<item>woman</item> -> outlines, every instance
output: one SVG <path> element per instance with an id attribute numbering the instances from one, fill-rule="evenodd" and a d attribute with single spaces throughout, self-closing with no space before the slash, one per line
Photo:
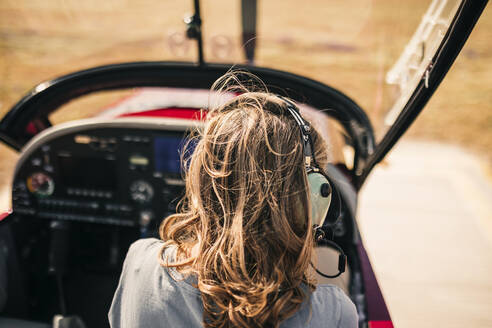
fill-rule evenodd
<path id="1" fill-rule="evenodd" d="M 185 165 L 186 194 L 177 213 L 164 220 L 160 228 L 161 240 L 151 239 L 136 241 L 129 250 L 109 315 L 111 327 L 300 327 L 357 327 L 357 315 L 353 303 L 338 287 L 327 285 L 315 285 L 310 264 L 313 257 L 314 238 L 302 140 L 299 126 L 287 109 L 289 101 L 265 92 L 247 92 L 240 87 L 241 94 L 223 105 L 208 112 L 206 123 Z M 326 160 L 326 148 L 317 132 L 311 129 L 311 136 L 317 162 L 321 164 Z M 231 79 L 237 79 L 234 75 L 221 84 L 227 85 Z"/>

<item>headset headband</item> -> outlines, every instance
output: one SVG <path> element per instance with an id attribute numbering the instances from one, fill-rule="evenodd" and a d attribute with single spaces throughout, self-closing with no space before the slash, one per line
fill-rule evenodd
<path id="1" fill-rule="evenodd" d="M 294 119 L 300 128 L 301 133 L 302 137 L 303 147 L 303 152 L 305 159 L 305 166 L 313 170 L 311 163 L 313 163 L 317 166 L 314 168 L 318 169 L 317 164 L 315 158 L 312 139 L 310 134 L 311 128 L 309 124 L 305 121 L 300 114 L 297 106 L 289 100 L 281 96 L 277 96 L 286 104 L 287 109 Z"/>
<path id="2" fill-rule="evenodd" d="M 329 182 L 332 190 L 332 198 L 327 218 L 324 222 L 323 227 L 325 229 L 329 229 L 328 225 L 335 223 L 341 217 L 341 208 L 342 206 L 339 192 L 332 180 L 323 169 L 320 168 L 316 160 L 314 152 L 314 146 L 311 135 L 311 126 L 302 117 L 297 106 L 290 100 L 279 95 L 277 97 L 284 102 L 288 111 L 292 116 L 300 128 L 301 134 L 301 138 L 303 145 L 303 150 L 305 165 L 307 173 L 313 171 L 318 172 L 325 176 Z"/>

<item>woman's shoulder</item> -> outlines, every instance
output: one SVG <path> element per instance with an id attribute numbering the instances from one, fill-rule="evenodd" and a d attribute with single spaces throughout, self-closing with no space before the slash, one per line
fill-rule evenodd
<path id="1" fill-rule="evenodd" d="M 131 245 L 128 251 L 123 268 L 119 284 L 115 293 L 109 314 L 109 318 L 112 327 L 149 327 L 160 326 L 163 322 L 172 327 L 196 326 L 196 324 L 201 322 L 201 312 L 199 292 L 194 287 L 183 280 L 176 280 L 172 268 L 168 268 L 161 265 L 159 258 L 164 243 L 156 238 L 138 240 Z M 166 247 L 162 255 L 168 255 L 173 256 L 172 247 Z"/>
<path id="2" fill-rule="evenodd" d="M 135 270 L 141 270 L 147 272 L 145 279 L 151 278 L 160 283 L 159 288 L 166 289 L 175 289 L 175 286 L 193 294 L 199 294 L 199 292 L 192 284 L 194 280 L 190 277 L 185 277 L 174 268 L 161 265 L 160 263 L 173 262 L 176 254 L 176 246 L 168 246 L 162 250 L 164 243 L 163 241 L 155 238 L 147 238 L 135 241 L 130 247 L 125 261 Z"/>
<path id="3" fill-rule="evenodd" d="M 358 314 L 355 305 L 342 289 L 337 286 L 328 284 L 319 284 L 311 297 L 311 305 L 313 309 L 313 314 L 316 308 L 322 313 L 330 312 L 333 318 L 337 318 L 339 323 L 337 327 L 358 327 Z"/>
<path id="4" fill-rule="evenodd" d="M 142 252 L 148 251 L 150 249 L 157 249 L 163 245 L 163 241 L 155 238 L 146 238 L 144 239 L 140 239 L 134 242 L 130 245 L 129 251 L 127 256 Z"/>
<path id="5" fill-rule="evenodd" d="M 348 296 L 337 286 L 325 284 L 317 285 L 316 291 L 311 292 L 307 302 L 303 304 L 298 312 L 293 316 L 289 318 L 281 324 L 281 328 L 300 327 L 319 327 L 342 328 L 358 328 L 358 316 L 354 305 Z"/>
<path id="6" fill-rule="evenodd" d="M 146 239 L 140 239 L 131 244 L 128 251 L 123 265 L 122 276 L 121 275 L 123 281 L 129 284 L 133 284 L 136 280 L 147 279 L 152 275 L 159 273 L 161 274 L 165 272 L 162 270 L 155 271 L 160 267 L 158 255 L 163 243 L 159 240 L 154 238 L 150 238 Z"/>
<path id="7" fill-rule="evenodd" d="M 167 258 L 172 260 L 174 255 L 173 246 L 162 249 L 164 246 L 164 241 L 154 238 L 146 238 L 144 239 L 139 239 L 131 244 L 127 253 L 124 266 L 129 266 L 135 271 L 139 272 L 142 270 L 149 273 L 161 275 L 166 273 L 167 269 L 161 265 L 161 257 L 165 262 Z"/>
<path id="8" fill-rule="evenodd" d="M 153 238 L 147 238 L 145 239 L 140 239 L 136 241 L 131 244 L 127 253 L 126 256 L 123 269 L 124 273 L 128 267 L 140 269 L 143 267 L 149 268 L 153 266 L 157 267 L 159 264 L 158 258 L 158 254 L 162 246 L 163 242 L 160 240 Z"/>
<path id="9" fill-rule="evenodd" d="M 160 256 L 165 260 L 168 259 L 172 260 L 174 256 L 175 252 L 175 247 L 169 246 L 164 249 L 161 249 L 165 246 L 163 241 L 155 238 L 146 238 L 137 240 L 131 244 L 128 251 L 126 256 L 125 263 L 130 263 L 134 265 L 142 265 L 146 264 L 147 267 L 156 267 L 154 268 L 160 267 L 163 269 L 166 269 L 161 266 Z"/>

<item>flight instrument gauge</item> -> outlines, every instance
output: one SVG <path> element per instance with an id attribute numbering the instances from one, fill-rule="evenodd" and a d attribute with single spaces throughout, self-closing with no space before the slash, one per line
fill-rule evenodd
<path id="1" fill-rule="evenodd" d="M 46 197 L 52 195 L 54 191 L 55 185 L 54 180 L 48 175 L 42 172 L 37 172 L 30 175 L 27 179 L 27 187 L 30 192 L 35 195 L 41 197 Z"/>

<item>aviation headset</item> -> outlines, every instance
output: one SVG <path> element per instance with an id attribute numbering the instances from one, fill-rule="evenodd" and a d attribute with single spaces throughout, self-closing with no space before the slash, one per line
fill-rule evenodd
<path id="1" fill-rule="evenodd" d="M 336 249 L 339 253 L 338 273 L 334 275 L 328 275 L 321 272 L 311 263 L 316 272 L 322 276 L 328 278 L 335 278 L 342 274 L 345 270 L 347 258 L 341 247 L 333 241 L 333 234 L 330 225 L 334 223 L 339 219 L 341 210 L 341 199 L 338 191 L 333 183 L 330 183 L 330 179 L 326 173 L 320 168 L 316 161 L 314 150 L 314 146 L 311 135 L 311 127 L 302 117 L 297 106 L 291 101 L 281 96 L 277 96 L 285 103 L 287 110 L 294 119 L 300 128 L 303 147 L 304 161 L 307 177 L 308 187 L 310 194 L 311 212 L 315 239 L 317 243 L 322 243 L 327 244 Z"/>

